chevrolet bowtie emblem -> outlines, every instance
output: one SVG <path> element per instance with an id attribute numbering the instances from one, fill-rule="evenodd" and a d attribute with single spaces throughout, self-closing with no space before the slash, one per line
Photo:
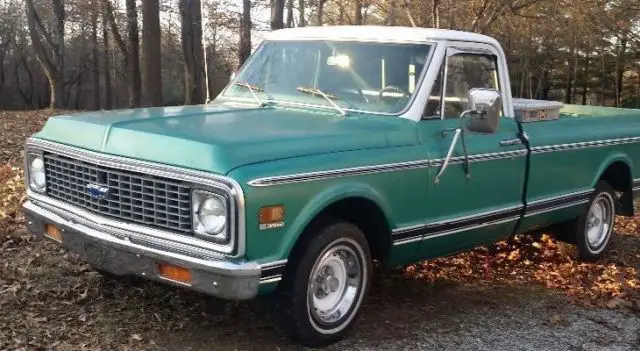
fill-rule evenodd
<path id="1" fill-rule="evenodd" d="M 97 184 L 88 183 L 86 187 L 86 193 L 90 196 L 95 199 L 105 199 L 108 195 L 109 191 L 108 187 Z"/>

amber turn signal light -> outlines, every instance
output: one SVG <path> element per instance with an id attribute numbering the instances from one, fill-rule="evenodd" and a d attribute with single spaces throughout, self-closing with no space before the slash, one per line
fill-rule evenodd
<path id="1" fill-rule="evenodd" d="M 60 242 L 62 242 L 62 237 L 61 230 L 56 226 L 52 224 L 46 224 L 45 227 L 45 235 L 54 240 Z"/>
<path id="2" fill-rule="evenodd" d="M 277 205 L 273 206 L 264 207 L 260 208 L 259 217 L 259 224 L 266 224 L 280 222 L 284 221 L 284 205 Z"/>
<path id="3" fill-rule="evenodd" d="M 158 263 L 157 265 L 158 273 L 160 276 L 166 279 L 185 284 L 191 284 L 192 280 L 192 276 L 191 271 L 187 268 L 175 265 L 164 263 Z"/>

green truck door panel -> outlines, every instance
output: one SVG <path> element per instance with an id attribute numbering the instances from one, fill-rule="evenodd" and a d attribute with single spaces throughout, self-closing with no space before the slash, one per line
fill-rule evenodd
<path id="1" fill-rule="evenodd" d="M 470 161 L 470 173 L 468 178 L 465 173 L 463 163 L 464 156 L 462 142 L 458 143 L 452 156 L 452 161 L 437 185 L 434 180 L 447 153 L 453 137 L 454 132 L 442 133 L 459 125 L 459 119 L 425 120 L 420 122 L 420 130 L 431 160 L 435 160 L 436 167 L 429 168 L 428 186 L 425 213 L 426 226 L 422 230 L 423 239 L 420 249 L 423 257 L 432 257 L 462 250 L 512 234 L 522 209 L 522 193 L 524 185 L 526 168 L 526 146 L 517 143 L 505 146 L 501 145 L 501 141 L 517 139 L 518 127 L 515 121 L 509 118 L 502 118 L 497 132 L 493 134 L 481 134 L 466 132 L 465 138 Z"/>

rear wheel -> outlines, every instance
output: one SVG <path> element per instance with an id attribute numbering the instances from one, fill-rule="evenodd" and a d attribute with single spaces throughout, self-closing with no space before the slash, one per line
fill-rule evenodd
<path id="1" fill-rule="evenodd" d="M 559 239 L 565 242 L 576 245 L 579 258 L 584 261 L 594 261 L 600 258 L 606 250 L 612 237 L 617 204 L 618 204 L 617 198 L 613 189 L 607 182 L 601 181 L 597 183 L 596 188 L 590 200 L 583 213 L 579 218 L 562 224 L 557 232 Z"/>
<path id="2" fill-rule="evenodd" d="M 273 311 L 276 323 L 281 331 L 306 346 L 314 347 L 323 346 L 342 339 L 353 324 L 358 314 L 361 304 L 370 284 L 372 267 L 369 246 L 362 232 L 354 225 L 341 221 L 334 221 L 310 232 L 307 240 L 298 250 L 294 251 L 288 263 L 288 269 L 274 297 Z"/>
<path id="3" fill-rule="evenodd" d="M 614 222 L 616 213 L 616 206 L 617 202 L 613 188 L 607 182 L 599 182 L 586 210 L 578 220 L 577 226 L 576 241 L 580 259 L 588 261 L 593 261 L 599 259 L 607 248 L 613 233 Z"/>

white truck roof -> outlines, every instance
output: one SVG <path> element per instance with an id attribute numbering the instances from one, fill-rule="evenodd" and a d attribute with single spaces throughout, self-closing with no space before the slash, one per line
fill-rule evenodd
<path id="1" fill-rule="evenodd" d="M 468 41 L 489 44 L 499 46 L 498 42 L 493 38 L 483 35 L 475 33 L 442 29 L 406 27 L 394 26 L 370 26 L 313 26 L 283 29 L 271 32 L 266 35 L 264 39 L 271 40 L 293 40 L 316 39 L 332 39 L 362 41 L 397 42 L 424 42 L 440 40 L 463 41 Z"/>

